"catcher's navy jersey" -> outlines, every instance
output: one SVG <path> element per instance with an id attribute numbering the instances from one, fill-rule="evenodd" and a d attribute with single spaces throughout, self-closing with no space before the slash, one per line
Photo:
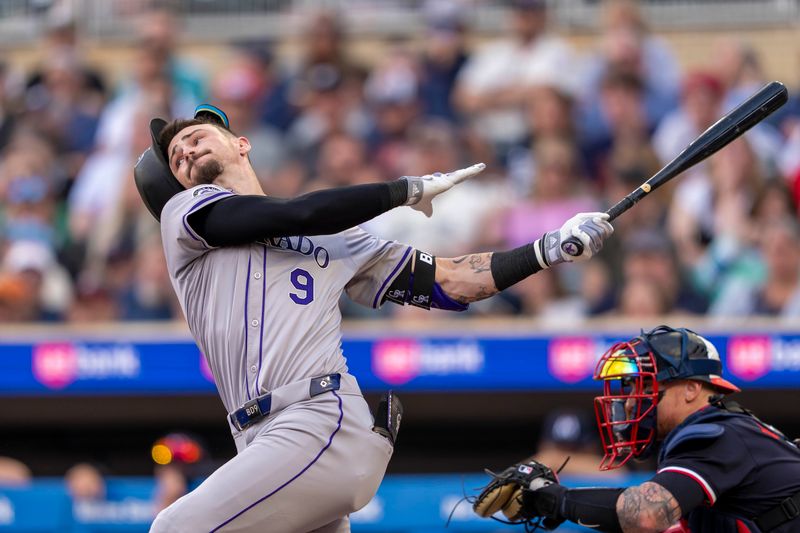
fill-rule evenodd
<path id="1" fill-rule="evenodd" d="M 691 532 L 739 533 L 760 532 L 753 520 L 778 505 L 783 500 L 800 491 L 800 450 L 784 439 L 770 427 L 745 414 L 734 413 L 710 405 L 692 415 L 670 433 L 663 444 L 657 474 L 673 473 L 688 477 L 700 487 L 705 495 L 705 503 L 684 516 Z M 774 533 L 800 532 L 800 517 L 770 531 Z M 674 494 L 678 501 L 682 501 L 682 494 Z"/>
<path id="2" fill-rule="evenodd" d="M 410 246 L 379 239 L 358 228 L 352 228 L 334 235 L 280 237 L 241 246 L 217 248 L 208 245 L 187 223 L 188 216 L 204 206 L 235 194 L 215 185 L 202 185 L 176 194 L 164 207 L 161 220 L 162 238 L 170 277 L 194 338 L 207 359 L 223 402 L 228 412 L 234 411 L 247 401 L 283 385 L 306 378 L 348 370 L 341 349 L 341 315 L 337 304 L 343 291 L 357 302 L 370 307 L 378 307 L 391 283 L 412 256 Z"/>

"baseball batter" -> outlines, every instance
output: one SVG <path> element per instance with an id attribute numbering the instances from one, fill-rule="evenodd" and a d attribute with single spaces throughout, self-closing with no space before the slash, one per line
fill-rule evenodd
<path id="1" fill-rule="evenodd" d="M 508 252 L 476 254 L 452 259 L 436 258 L 406 245 L 379 240 L 356 226 L 392 208 L 407 205 L 432 215 L 432 198 L 484 169 L 483 163 L 450 173 L 320 191 L 288 200 L 266 197 L 249 162 L 250 141 L 231 132 L 226 115 L 214 106 L 202 105 L 191 120 L 151 121 L 152 146 L 142 154 L 135 168 L 136 183 L 146 206 L 161 223 L 163 243 L 171 279 L 192 333 L 209 364 L 226 411 L 238 454 L 191 492 L 157 515 L 150 531 L 196 531 L 349 532 L 348 514 L 364 506 L 375 494 L 392 453 L 400 415 L 396 398 L 388 397 L 379 420 L 373 419 L 355 378 L 349 374 L 342 350 L 338 301 L 342 292 L 363 305 L 377 308 L 385 302 L 458 310 L 493 294 L 542 269 L 564 261 L 590 258 L 613 230 L 602 213 L 583 213 L 529 245 Z M 585 243 L 583 255 L 575 259 L 561 252 L 560 243 L 572 235 Z"/>

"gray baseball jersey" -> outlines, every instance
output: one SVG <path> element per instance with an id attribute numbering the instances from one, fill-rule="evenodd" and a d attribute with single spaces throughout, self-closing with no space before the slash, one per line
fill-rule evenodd
<path id="1" fill-rule="evenodd" d="M 153 526 L 153 531 L 216 530 L 214 524 L 228 530 L 263 530 L 265 519 L 295 516 L 285 531 L 349 531 L 345 516 L 367 502 L 378 486 L 392 450 L 387 440 L 371 430 L 372 421 L 354 378 L 349 375 L 341 347 L 341 315 L 337 304 L 343 291 L 360 304 L 378 308 L 387 288 L 413 255 L 409 246 L 381 240 L 355 227 L 335 235 L 279 237 L 237 247 L 213 248 L 192 230 L 186 218 L 191 214 L 234 193 L 213 185 L 202 185 L 177 194 L 166 204 L 161 217 L 162 239 L 171 280 L 193 335 L 208 362 L 226 410 L 231 413 L 251 399 L 288 384 L 333 373 L 344 374 L 342 390 L 295 404 L 240 432 L 231 425 L 239 454 L 191 493 L 160 514 Z M 353 496 L 346 505 L 317 505 L 319 512 L 310 511 L 309 497 L 315 497 L 313 490 L 328 490 L 317 495 L 319 499 L 336 500 L 331 494 L 345 486 L 340 480 L 351 478 L 356 462 L 364 472 L 353 485 Z M 285 499 L 278 513 L 271 487 Z M 270 531 L 285 530 L 271 522 Z M 261 499 L 269 493 L 271 505 Z M 280 439 L 286 439 L 296 445 L 288 446 Z M 287 505 L 297 505 L 295 514 Z"/>

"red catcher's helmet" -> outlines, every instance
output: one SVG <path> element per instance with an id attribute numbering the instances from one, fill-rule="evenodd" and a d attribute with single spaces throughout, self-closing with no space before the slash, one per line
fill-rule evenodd
<path id="1" fill-rule="evenodd" d="M 657 405 L 660 399 L 659 383 L 688 379 L 707 382 L 723 393 L 739 392 L 737 387 L 721 377 L 722 365 L 716 348 L 706 339 L 691 330 L 660 326 L 629 341 L 614 344 L 600 359 L 595 370 L 594 379 L 603 381 L 603 395 L 595 398 L 595 412 L 605 455 L 600 464 L 600 470 L 614 469 L 624 465 L 632 458 L 644 458 L 652 451 L 657 435 L 656 415 Z"/>

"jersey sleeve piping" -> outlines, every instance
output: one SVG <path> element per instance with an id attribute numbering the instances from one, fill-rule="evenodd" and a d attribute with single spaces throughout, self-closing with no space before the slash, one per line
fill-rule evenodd
<path id="1" fill-rule="evenodd" d="M 223 196 L 228 196 L 233 194 L 225 190 L 202 199 L 189 208 L 182 218 L 183 225 L 188 235 L 202 244 L 204 248 L 209 249 L 214 248 L 208 244 L 204 239 L 195 232 L 188 223 L 188 216 L 199 210 L 203 206 L 211 201 L 219 198 Z"/>
<path id="2" fill-rule="evenodd" d="M 377 292 L 373 301 L 372 307 L 377 308 L 382 298 L 390 284 L 399 273 L 402 267 L 404 267 L 409 258 L 412 248 L 410 245 L 404 253 L 401 259 L 384 281 Z"/>
<path id="3" fill-rule="evenodd" d="M 705 494 L 710 505 L 714 505 L 717 499 L 716 493 L 708 482 L 704 478 L 694 471 L 683 467 L 673 466 L 669 466 L 658 470 L 657 474 L 660 474 L 666 472 L 672 472 L 687 476 L 699 484 Z"/>

